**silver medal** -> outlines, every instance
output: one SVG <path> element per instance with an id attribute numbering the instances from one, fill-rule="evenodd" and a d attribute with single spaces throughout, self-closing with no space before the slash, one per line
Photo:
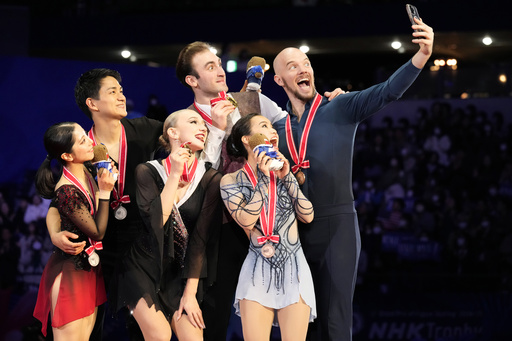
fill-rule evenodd
<path id="1" fill-rule="evenodd" d="M 275 254 L 275 250 L 274 246 L 269 243 L 266 244 L 261 247 L 261 251 L 262 255 L 266 258 L 270 258 Z"/>
<path id="2" fill-rule="evenodd" d="M 127 215 L 127 210 L 121 205 L 117 207 L 114 212 L 114 215 L 116 219 L 121 220 L 125 219 Z"/>
<path id="3" fill-rule="evenodd" d="M 100 259 L 98 254 L 97 253 L 93 251 L 88 257 L 89 264 L 93 267 L 96 267 L 99 263 Z"/>

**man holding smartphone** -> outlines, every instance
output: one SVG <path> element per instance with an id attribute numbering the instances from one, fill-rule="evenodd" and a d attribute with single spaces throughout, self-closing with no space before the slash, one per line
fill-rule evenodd
<path id="1" fill-rule="evenodd" d="M 288 115 L 273 125 L 279 134 L 279 149 L 290 161 L 297 178 L 303 180 L 302 191 L 313 204 L 316 218 L 309 224 L 299 223 L 300 240 L 313 275 L 317 305 L 318 318 L 309 329 L 308 339 L 317 341 L 338 340 L 348 341 L 352 339 L 352 302 L 355 286 L 360 248 L 360 236 L 352 189 L 352 159 L 355 135 L 358 124 L 388 104 L 400 98 L 416 78 L 432 54 L 434 31 L 420 19 L 415 17 L 413 26 L 413 43 L 420 45 L 418 52 L 386 81 L 361 91 L 352 91 L 329 102 L 317 93 L 314 83 L 314 72 L 308 57 L 297 48 L 287 48 L 280 52 L 274 60 L 275 80 L 285 91 L 289 99 L 287 107 Z"/>

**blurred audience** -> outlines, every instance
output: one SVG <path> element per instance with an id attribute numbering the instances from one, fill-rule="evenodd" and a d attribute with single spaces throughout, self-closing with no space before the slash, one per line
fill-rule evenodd
<path id="1" fill-rule="evenodd" d="M 360 220 L 362 247 L 365 253 L 365 266 L 359 275 L 391 274 L 397 271 L 412 272 L 422 276 L 439 276 L 445 280 L 451 278 L 456 284 L 465 276 L 477 276 L 480 280 L 473 281 L 473 290 L 512 290 L 512 280 L 510 262 L 512 230 L 509 226 L 512 204 L 512 161 L 510 147 L 512 141 L 511 126 L 507 129 L 501 113 L 495 112 L 490 115 L 471 105 L 466 108 L 453 110 L 448 102 L 436 102 L 429 108 L 419 108 L 415 120 L 402 118 L 396 121 L 388 116 L 383 118 L 379 127 L 371 127 L 371 122 L 361 126 L 357 133 L 354 157 L 354 196 Z M 405 279 L 403 283 L 395 280 L 396 291 L 411 285 Z M 429 265 L 432 271 L 424 272 Z"/>

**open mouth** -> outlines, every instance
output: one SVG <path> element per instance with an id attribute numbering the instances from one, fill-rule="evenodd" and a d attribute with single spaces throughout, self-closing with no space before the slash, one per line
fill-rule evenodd
<path id="1" fill-rule="evenodd" d="M 196 139 L 197 139 L 204 143 L 205 141 L 205 135 L 203 134 L 197 134 L 199 135 L 195 135 Z"/>
<path id="2" fill-rule="evenodd" d="M 275 137 L 270 138 L 269 142 L 275 147 L 277 147 L 278 142 L 278 138 L 274 136 Z"/>
<path id="3" fill-rule="evenodd" d="M 302 78 L 298 80 L 297 84 L 301 89 L 305 89 L 309 88 L 310 84 L 310 80 L 307 78 Z"/>

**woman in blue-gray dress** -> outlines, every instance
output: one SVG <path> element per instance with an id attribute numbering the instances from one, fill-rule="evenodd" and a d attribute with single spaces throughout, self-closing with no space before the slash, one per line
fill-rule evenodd
<path id="1" fill-rule="evenodd" d="M 278 135 L 267 118 L 258 114 L 251 114 L 242 118 L 234 125 L 227 143 L 227 150 L 230 155 L 238 157 L 242 156 L 247 160 L 242 169 L 224 176 L 221 181 L 221 193 L 223 201 L 234 220 L 244 229 L 250 238 L 249 251 L 241 270 L 237 287 L 234 304 L 237 314 L 241 316 L 244 340 L 269 340 L 272 324 L 280 326 L 282 340 L 305 340 L 308 325 L 316 316 L 316 305 L 312 277 L 300 243 L 296 218 L 307 223 L 313 219 L 313 207 L 309 200 L 303 195 L 295 178 L 291 172 L 289 162 L 277 151 L 277 158 L 283 161 L 283 168 L 274 171 L 270 170 L 271 158 L 264 152 L 254 153 L 251 146 L 251 135 L 262 133 L 273 145 L 277 145 Z"/>

